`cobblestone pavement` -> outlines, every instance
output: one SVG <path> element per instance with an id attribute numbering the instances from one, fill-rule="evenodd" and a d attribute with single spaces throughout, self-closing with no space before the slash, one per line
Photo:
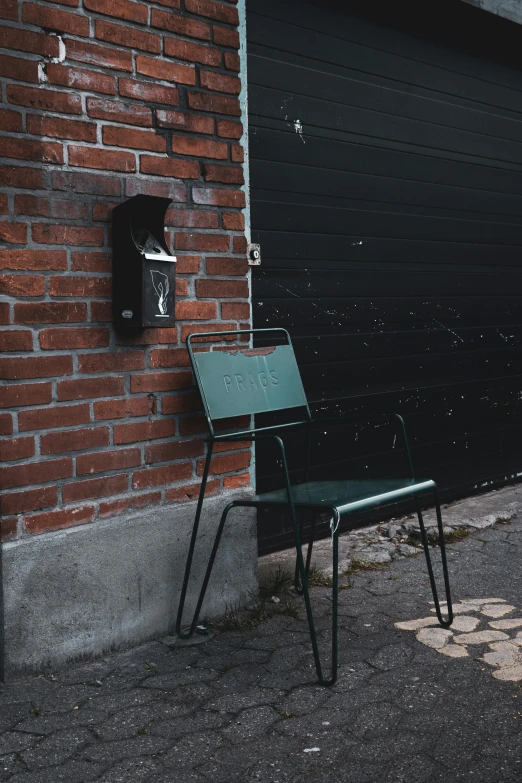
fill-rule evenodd
<path id="1" fill-rule="evenodd" d="M 299 618 L 279 614 L 249 631 L 224 631 L 203 645 L 173 649 L 160 641 L 46 676 L 28 677 L 0 687 L 0 780 L 16 783 L 77 783 L 94 780 L 106 783 L 173 783 L 189 781 L 196 783 L 312 783 L 419 783 L 423 781 L 460 781 L 496 783 L 522 780 L 522 691 L 520 683 L 496 679 L 484 657 L 490 649 L 486 642 L 469 645 L 467 657 L 452 658 L 417 640 L 416 633 L 394 625 L 430 615 L 430 593 L 423 556 L 397 559 L 377 570 L 361 570 L 340 581 L 351 586 L 340 591 L 340 666 L 338 683 L 329 690 L 315 685 L 307 626 L 301 609 Z M 455 599 L 494 598 L 522 608 L 522 521 L 519 517 L 476 532 L 449 547 L 449 559 Z M 324 650 L 328 639 L 330 594 L 328 587 L 315 587 L 312 593 Z M 516 611 L 499 612 L 493 616 L 514 617 Z"/>

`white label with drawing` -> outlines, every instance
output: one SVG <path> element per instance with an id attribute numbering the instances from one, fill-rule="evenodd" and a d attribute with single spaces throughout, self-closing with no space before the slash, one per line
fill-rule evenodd
<path id="1" fill-rule="evenodd" d="M 151 270 L 151 275 L 153 287 L 158 299 L 157 305 L 159 312 L 155 313 L 155 317 L 163 317 L 168 318 L 167 309 L 167 298 L 169 291 L 169 281 L 167 275 L 157 270 Z"/>

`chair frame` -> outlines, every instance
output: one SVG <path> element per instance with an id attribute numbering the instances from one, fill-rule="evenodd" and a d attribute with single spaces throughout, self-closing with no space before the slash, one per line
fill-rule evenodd
<path id="1" fill-rule="evenodd" d="M 313 429 L 314 424 L 323 424 L 328 421 L 345 422 L 369 421 L 373 419 L 394 420 L 398 423 L 406 451 L 410 480 L 415 481 L 412 458 L 403 417 L 395 413 L 313 418 L 307 401 L 303 404 L 306 414 L 305 418 L 282 424 L 220 434 L 216 433 L 192 346 L 193 339 L 254 335 L 277 332 L 285 336 L 288 346 L 293 349 L 289 332 L 281 328 L 192 333 L 187 337 L 186 344 L 191 364 L 201 396 L 208 425 L 207 452 L 181 591 L 176 623 L 176 634 L 182 639 L 189 639 L 195 632 L 226 520 L 230 511 L 236 507 L 257 508 L 273 505 L 289 508 L 296 546 L 295 589 L 304 599 L 317 677 L 320 684 L 328 686 L 336 683 L 338 664 L 338 541 L 341 514 L 338 507 L 326 504 L 307 504 L 294 501 L 284 442 L 279 434 L 291 429 L 308 427 L 308 444 L 304 482 L 308 481 Z M 182 629 L 182 619 L 207 482 L 215 443 L 229 440 L 251 442 L 268 438 L 273 439 L 280 450 L 287 502 L 263 504 L 262 499 L 238 499 L 227 504 L 222 513 L 192 620 L 187 629 Z M 313 523 L 305 562 L 302 550 L 302 524 L 298 523 L 297 508 L 324 508 L 331 512 L 333 576 L 332 581 L 332 636 L 330 677 L 324 677 L 309 592 L 308 578 L 315 532 L 315 521 Z M 453 614 L 439 494 L 435 482 L 430 480 L 416 486 L 413 493 L 412 487 L 406 488 L 403 497 L 411 496 L 414 500 L 437 618 L 442 627 L 448 628 L 453 620 Z M 442 616 L 424 521 L 418 494 L 433 494 L 435 505 L 448 618 Z M 380 493 L 374 507 L 397 499 L 397 493 Z M 354 512 L 361 507 L 352 503 Z M 347 506 L 343 514 L 351 513 Z"/>

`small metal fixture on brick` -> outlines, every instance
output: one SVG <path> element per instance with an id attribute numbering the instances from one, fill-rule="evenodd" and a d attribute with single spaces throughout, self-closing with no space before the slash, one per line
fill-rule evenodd
<path id="1" fill-rule="evenodd" d="M 247 247 L 248 264 L 252 266 L 261 264 L 261 249 L 259 244 L 254 244 L 250 243 Z"/>

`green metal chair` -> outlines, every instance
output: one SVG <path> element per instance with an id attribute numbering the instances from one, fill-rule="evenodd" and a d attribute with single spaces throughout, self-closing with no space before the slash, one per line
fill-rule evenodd
<path id="1" fill-rule="evenodd" d="M 438 622 L 444 627 L 450 627 L 453 615 L 438 488 L 433 480 L 415 478 L 404 422 L 399 414 L 383 414 L 379 419 L 395 419 L 404 439 L 410 476 L 403 479 L 308 481 L 292 486 L 282 434 L 292 428 L 307 427 L 310 447 L 314 423 L 324 424 L 326 418 L 312 419 L 289 335 L 285 329 L 246 330 L 191 334 L 186 342 L 190 359 L 203 404 L 209 429 L 208 448 L 181 593 L 175 632 L 182 638 L 190 638 L 195 631 L 226 519 L 233 507 L 286 507 L 290 511 L 297 555 L 296 568 L 296 589 L 304 598 L 318 682 L 327 686 L 336 682 L 338 662 L 338 531 L 341 517 L 405 498 L 412 498 L 415 502 Z M 205 491 L 215 442 L 237 441 L 257 441 L 263 438 L 272 438 L 280 450 L 285 488 L 228 503 L 223 511 L 191 624 L 187 629 L 182 630 L 182 618 Z M 313 546 L 313 530 L 305 563 L 302 552 L 301 531 L 296 510 L 304 508 L 328 510 L 331 516 L 333 568 L 331 677 L 324 676 L 321 664 L 307 578 Z M 442 616 L 420 504 L 419 495 L 431 494 L 435 501 L 443 575 L 447 604 L 447 620 Z M 288 423 L 217 434 L 214 427 L 215 420 L 283 410 L 300 415 Z M 232 347 L 215 350 L 193 350 L 194 339 L 255 335 L 264 340 L 268 333 L 276 333 L 285 339 L 285 344 L 267 348 Z M 374 416 L 340 417 L 342 422 L 371 420 Z"/>

